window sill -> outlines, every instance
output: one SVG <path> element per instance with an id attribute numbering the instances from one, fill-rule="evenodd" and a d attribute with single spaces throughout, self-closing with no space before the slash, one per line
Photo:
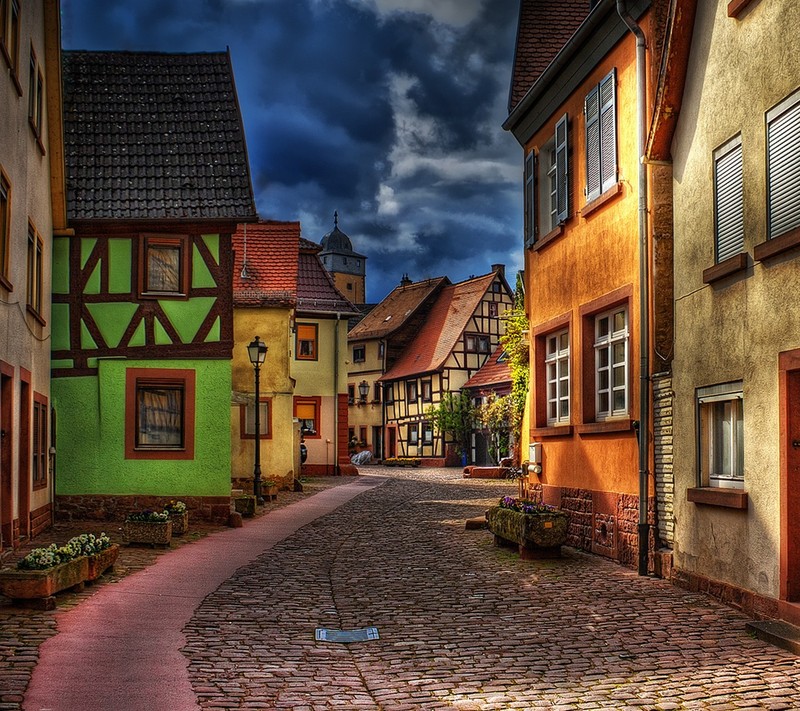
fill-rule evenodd
<path id="1" fill-rule="evenodd" d="M 564 233 L 563 224 L 560 224 L 541 238 L 533 243 L 532 248 L 533 251 L 538 251 L 554 241 Z"/>
<path id="2" fill-rule="evenodd" d="M 46 320 L 31 306 L 27 304 L 26 309 L 27 313 L 31 315 L 41 326 L 46 326 Z"/>
<path id="3" fill-rule="evenodd" d="M 746 269 L 748 261 L 746 252 L 742 252 L 705 269 L 703 272 L 703 282 L 707 284 L 712 284 L 734 274 Z"/>
<path id="4" fill-rule="evenodd" d="M 17 74 L 13 68 L 9 70 L 11 78 L 16 90 L 19 97 L 22 97 L 23 93 L 23 89 L 20 83 Z"/>
<path id="5" fill-rule="evenodd" d="M 6 276 L 0 274 L 0 286 L 7 291 L 13 292 L 13 284 L 8 280 Z"/>
<path id="6" fill-rule="evenodd" d="M 697 487 L 687 489 L 687 501 L 698 504 L 743 510 L 748 509 L 748 495 L 744 490 L 738 489 L 730 489 L 714 487 Z"/>
<path id="7" fill-rule="evenodd" d="M 752 0 L 730 0 L 727 7 L 727 11 L 728 17 L 730 17 L 738 19 L 740 14 L 751 4 Z"/>
<path id="8" fill-rule="evenodd" d="M 573 433 L 574 429 L 572 425 L 564 425 L 556 426 L 552 426 L 533 428 L 530 432 L 531 437 L 540 438 L 571 436 Z"/>
<path id="9" fill-rule="evenodd" d="M 587 217 L 598 209 L 603 205 L 614 198 L 622 192 L 622 182 L 618 182 L 596 198 L 586 204 L 581 211 L 581 216 L 585 218 Z"/>
<path id="10" fill-rule="evenodd" d="M 614 432 L 633 431 L 633 421 L 629 418 L 616 419 L 579 425 L 575 428 L 578 435 L 587 435 L 609 433 Z"/>
<path id="11" fill-rule="evenodd" d="M 759 261 L 763 261 L 776 256 L 800 246 L 800 229 L 794 229 L 780 236 L 765 241 L 757 245 L 754 250 L 754 258 Z"/>

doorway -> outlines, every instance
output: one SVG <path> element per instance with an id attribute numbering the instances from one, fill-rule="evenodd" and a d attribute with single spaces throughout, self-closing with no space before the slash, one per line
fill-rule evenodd
<path id="1" fill-rule="evenodd" d="M 374 459 L 379 460 L 383 459 L 383 428 L 380 426 L 373 426 L 373 432 L 372 436 L 373 446 L 373 455 Z"/>
<path id="2" fill-rule="evenodd" d="M 389 427 L 387 432 L 388 436 L 388 449 L 387 454 L 388 458 L 396 458 L 396 427 Z"/>
<path id="3" fill-rule="evenodd" d="M 5 364 L 0 364 L 0 550 L 13 547 L 12 464 L 14 433 L 13 424 L 13 369 L 7 368 Z"/>
<path id="4" fill-rule="evenodd" d="M 780 354 L 780 372 L 781 452 L 781 550 L 780 554 L 781 584 L 781 598 L 789 602 L 800 602 L 800 350 Z"/>

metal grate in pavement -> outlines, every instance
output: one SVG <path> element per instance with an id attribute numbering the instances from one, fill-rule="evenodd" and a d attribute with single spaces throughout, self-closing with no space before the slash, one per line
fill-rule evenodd
<path id="1" fill-rule="evenodd" d="M 317 628 L 315 631 L 315 639 L 318 641 L 323 641 L 346 644 L 356 642 L 370 641 L 379 639 L 379 635 L 377 627 L 369 627 L 365 628 L 352 630 L 339 630 L 323 628 Z"/>

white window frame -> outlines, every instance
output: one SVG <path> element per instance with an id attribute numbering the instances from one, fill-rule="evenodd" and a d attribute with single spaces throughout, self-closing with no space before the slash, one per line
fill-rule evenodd
<path id="1" fill-rule="evenodd" d="M 715 262 L 719 263 L 740 253 L 744 246 L 744 211 L 742 145 L 740 133 L 715 150 L 713 155 L 715 254 Z"/>
<path id="2" fill-rule="evenodd" d="M 629 341 L 629 311 L 627 305 L 621 305 L 594 316 L 595 343 L 595 416 L 598 421 L 629 415 L 630 390 L 629 385 L 630 358 Z M 622 314 L 624 323 L 620 329 L 615 326 L 615 317 Z M 622 397 L 622 406 L 616 406 L 617 397 L 620 393 Z M 603 319 L 608 319 L 607 330 L 602 327 Z M 619 358 L 619 346 L 622 346 L 622 359 Z M 621 372 L 621 378 L 614 377 Z"/>
<path id="3" fill-rule="evenodd" d="M 419 423 L 412 423 L 408 425 L 408 442 L 409 446 L 419 446 Z"/>
<path id="4" fill-rule="evenodd" d="M 727 383 L 700 388 L 696 391 L 697 411 L 697 453 L 699 465 L 700 486 L 706 486 L 718 488 L 744 488 L 744 422 L 742 381 Z"/>
<path id="5" fill-rule="evenodd" d="M 594 200 L 616 184 L 618 167 L 617 158 L 616 113 L 616 69 L 612 69 L 586 96 L 584 105 L 586 158 L 586 186 L 585 191 L 587 203 Z"/>
<path id="6" fill-rule="evenodd" d="M 767 187 L 768 239 L 772 239 L 800 227 L 800 91 L 797 91 L 766 113 L 767 155 Z"/>
<path id="7" fill-rule="evenodd" d="M 547 335 L 545 339 L 545 363 L 547 406 L 547 425 L 569 424 L 570 420 L 570 352 L 569 329 L 565 329 Z"/>

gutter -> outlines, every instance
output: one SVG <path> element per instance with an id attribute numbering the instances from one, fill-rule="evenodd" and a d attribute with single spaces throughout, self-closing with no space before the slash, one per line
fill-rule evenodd
<path id="1" fill-rule="evenodd" d="M 645 577 L 648 573 L 649 543 L 650 525 L 648 521 L 649 483 L 649 391 L 650 387 L 649 368 L 649 258 L 647 231 L 647 204 L 648 190 L 647 169 L 645 163 L 646 113 L 646 40 L 641 28 L 629 13 L 626 0 L 616 0 L 617 13 L 636 39 L 637 107 L 637 143 L 640 155 L 638 166 L 638 190 L 639 282 L 639 343 L 640 357 L 639 376 L 640 380 L 638 437 L 639 451 L 639 509 L 638 532 L 638 574 Z"/>

